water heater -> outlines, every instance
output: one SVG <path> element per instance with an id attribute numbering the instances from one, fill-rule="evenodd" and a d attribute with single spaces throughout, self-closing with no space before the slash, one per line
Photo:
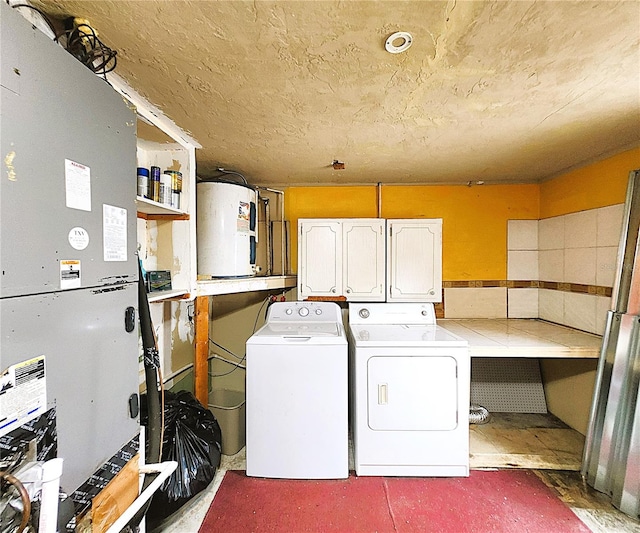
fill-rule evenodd
<path id="1" fill-rule="evenodd" d="M 245 184 L 219 180 L 198 182 L 197 187 L 197 263 L 198 275 L 207 278 L 256 276 L 256 249 L 257 233 L 256 206 L 257 194 L 254 188 Z"/>

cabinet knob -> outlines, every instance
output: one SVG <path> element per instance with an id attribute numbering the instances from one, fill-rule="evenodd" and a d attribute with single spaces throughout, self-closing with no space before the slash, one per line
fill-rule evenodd
<path id="1" fill-rule="evenodd" d="M 434 290 L 430 290 L 429 293 L 430 295 L 434 295 L 435 293 L 435 291 Z"/>
<path id="2" fill-rule="evenodd" d="M 346 289 L 346 293 L 351 293 L 351 289 Z"/>
<path id="3" fill-rule="evenodd" d="M 334 287 L 331 291 L 332 293 L 336 293 L 336 289 Z"/>

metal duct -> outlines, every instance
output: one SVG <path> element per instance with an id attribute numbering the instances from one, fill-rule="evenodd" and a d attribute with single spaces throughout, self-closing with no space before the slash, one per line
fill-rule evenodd
<path id="1" fill-rule="evenodd" d="M 639 402 L 640 358 L 640 171 L 636 170 L 630 173 L 624 212 L 623 227 L 618 254 L 618 261 L 612 301 L 612 309 L 608 313 L 597 372 L 592 407 L 583 460 L 582 473 L 589 484 L 599 491 L 611 495 L 613 505 L 634 518 L 640 516 L 640 415 Z"/>

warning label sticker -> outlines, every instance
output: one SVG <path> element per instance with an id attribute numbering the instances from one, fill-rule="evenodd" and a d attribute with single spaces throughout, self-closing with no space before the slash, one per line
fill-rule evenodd
<path id="1" fill-rule="evenodd" d="M 10 366 L 0 374 L 0 437 L 35 418 L 46 411 L 46 393 L 45 360 L 44 356 L 39 356 L 29 360 Z"/>
<path id="2" fill-rule="evenodd" d="M 250 228 L 250 203 L 240 201 L 239 204 L 237 223 L 237 231 L 241 233 L 248 233 Z"/>
<path id="3" fill-rule="evenodd" d="M 77 288 L 81 288 L 81 262 L 78 260 L 60 260 L 60 286 L 62 290 Z"/>

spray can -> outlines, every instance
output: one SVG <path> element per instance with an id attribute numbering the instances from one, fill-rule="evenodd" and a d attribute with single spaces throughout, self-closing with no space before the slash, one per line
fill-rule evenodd
<path id="1" fill-rule="evenodd" d="M 142 197 L 149 198 L 149 169 L 141 167 L 137 167 L 137 196 Z"/>
<path id="2" fill-rule="evenodd" d="M 161 171 L 160 167 L 156 166 L 151 166 L 151 176 L 150 187 L 151 197 L 150 199 L 156 202 L 160 202 L 160 179 Z"/>
<path id="3" fill-rule="evenodd" d="M 172 188 L 172 179 L 170 173 L 169 175 L 166 170 L 160 177 L 160 181 L 159 202 L 166 205 L 171 206 Z"/>
<path id="4" fill-rule="evenodd" d="M 170 175 L 171 177 L 171 199 L 170 203 L 171 207 L 178 209 L 180 208 L 180 196 L 182 189 L 182 176 L 181 172 L 173 170 L 165 170 L 165 174 Z"/>

